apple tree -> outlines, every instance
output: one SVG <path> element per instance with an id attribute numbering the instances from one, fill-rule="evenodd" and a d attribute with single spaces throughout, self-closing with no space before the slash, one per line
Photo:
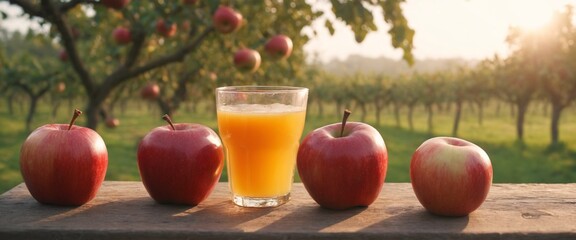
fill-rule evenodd
<path id="1" fill-rule="evenodd" d="M 142 1 L 118 0 L 61 0 L 8 0 L 9 3 L 20 7 L 31 20 L 39 22 L 50 27 L 50 35 L 61 47 L 68 65 L 75 73 L 87 97 L 85 111 L 87 118 L 87 127 L 95 129 L 99 121 L 99 116 L 104 110 L 104 106 L 110 95 L 123 85 L 133 81 L 140 81 L 167 71 L 172 72 L 172 67 L 181 64 L 196 63 L 190 68 L 179 66 L 193 76 L 204 71 L 217 71 L 220 81 L 218 85 L 251 83 L 262 84 L 277 73 L 291 73 L 296 77 L 298 68 L 305 64 L 302 47 L 312 35 L 303 33 L 303 29 L 309 27 L 313 21 L 323 16 L 324 12 L 313 10 L 312 6 L 304 0 L 284 1 L 167 1 L 160 0 Z M 401 8 L 402 0 L 365 0 L 361 1 L 330 1 L 330 10 L 340 20 L 350 26 L 358 42 L 362 41 L 369 32 L 377 30 L 371 9 L 382 8 L 383 17 L 390 27 L 389 31 L 393 46 L 404 51 L 404 59 L 411 64 L 413 60 L 411 51 L 414 31 L 409 27 Z M 288 60 L 281 60 L 276 64 L 262 56 L 262 67 L 240 74 L 241 68 L 233 72 L 234 64 L 230 59 L 240 49 L 262 49 L 267 39 L 279 34 L 289 36 L 293 42 L 293 52 Z M 232 9 L 232 13 L 220 18 L 216 17 L 218 10 L 223 7 Z M 166 81 L 177 87 L 177 80 L 171 78 Z M 326 26 L 331 30 L 331 21 L 327 20 Z M 243 16 L 238 25 L 237 16 Z M 211 64 L 219 67 L 211 70 Z M 228 57 L 213 57 L 222 54 Z M 283 70 L 274 71 L 275 67 Z"/>
<path id="2" fill-rule="evenodd" d="M 516 55 L 526 56 L 523 60 L 522 64 L 531 64 L 538 67 L 538 71 L 533 73 L 532 77 L 539 78 L 533 82 L 537 87 L 548 99 L 551 105 L 552 109 L 550 131 L 551 141 L 551 145 L 555 145 L 559 143 L 559 124 L 562 111 L 572 103 L 576 98 L 576 73 L 574 70 L 576 66 L 576 28 L 573 23 L 574 12 L 572 6 L 567 6 L 564 10 L 556 13 L 548 25 L 537 31 L 527 31 L 520 29 L 513 29 L 510 36 L 510 41 L 516 48 Z"/>
<path id="3" fill-rule="evenodd" d="M 26 34 L 22 34 L 18 32 L 11 34 L 3 34 L 0 38 L 4 44 L 0 51 L 3 53 L 0 62 L 0 78 L 3 86 L 0 86 L 0 93 L 8 98 L 8 106 L 12 110 L 13 99 L 16 94 L 23 94 L 28 97 L 29 103 L 25 124 L 25 129 L 30 132 L 33 118 L 40 100 L 47 95 L 52 95 L 53 100 L 57 99 L 65 89 L 65 82 L 67 78 L 70 78 L 71 72 L 67 71 L 52 55 L 56 52 L 50 38 L 44 35 L 30 31 Z"/>

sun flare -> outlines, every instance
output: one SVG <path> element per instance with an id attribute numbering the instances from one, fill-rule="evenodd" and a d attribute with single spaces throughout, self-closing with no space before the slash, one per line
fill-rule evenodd
<path id="1" fill-rule="evenodd" d="M 564 10 L 561 8 L 555 8 L 545 1 L 517 1 L 517 10 L 510 12 L 510 25 L 513 27 L 518 27 L 525 30 L 535 30 L 540 29 L 544 27 L 551 21 L 554 14 L 558 11 Z"/>

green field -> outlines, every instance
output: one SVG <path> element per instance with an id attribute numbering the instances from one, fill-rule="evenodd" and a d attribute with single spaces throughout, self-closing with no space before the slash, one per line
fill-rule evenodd
<path id="1" fill-rule="evenodd" d="M 536 182 L 549 183 L 576 182 L 576 108 L 567 109 L 562 118 L 560 139 L 562 144 L 553 148 L 549 148 L 549 119 L 540 105 L 531 108 L 525 127 L 525 140 L 522 144 L 516 141 L 514 119 L 508 109 L 497 112 L 494 105 L 486 110 L 483 125 L 478 125 L 474 111 L 468 109 L 464 112 L 459 133 L 459 137 L 472 141 L 486 150 L 492 160 L 494 171 L 494 182 L 504 183 Z M 141 104 L 133 103 L 125 113 L 117 113 L 122 125 L 115 129 L 109 129 L 101 125 L 99 132 L 107 144 L 109 155 L 109 164 L 106 180 L 140 180 L 136 163 L 136 151 L 139 140 L 153 127 L 165 124 L 156 108 Z M 426 113 L 420 107 L 414 114 L 414 130 L 409 130 L 403 113 L 401 126 L 397 127 L 389 109 L 383 112 L 382 123 L 378 127 L 374 122 L 374 116 L 369 116 L 367 122 L 377 128 L 385 139 L 389 153 L 389 164 L 387 182 L 409 182 L 409 164 L 412 153 L 423 141 L 433 136 L 450 135 L 453 121 L 451 112 L 436 112 L 434 116 L 434 128 L 432 134 L 428 133 L 426 122 Z M 0 103 L 0 193 L 5 191 L 22 182 L 19 170 L 18 161 L 20 146 L 28 134 L 24 129 L 25 113 L 17 107 L 14 114 L 9 114 L 5 103 Z M 42 105 L 32 126 L 35 128 L 45 123 L 68 123 L 72 110 L 61 108 L 54 120 L 50 115 L 48 106 Z M 310 106 L 304 134 L 320 126 L 339 121 L 334 109 L 326 109 L 325 116 L 319 117 L 315 112 L 315 108 Z M 176 122 L 195 122 L 208 125 L 217 131 L 214 114 L 209 111 L 195 114 L 187 112 L 183 109 L 173 117 Z M 359 121 L 359 114 L 353 113 L 349 121 Z M 221 181 L 228 180 L 224 171 Z M 81 116 L 77 124 L 83 124 L 84 120 Z M 200 106 L 199 110 L 206 109 Z"/>

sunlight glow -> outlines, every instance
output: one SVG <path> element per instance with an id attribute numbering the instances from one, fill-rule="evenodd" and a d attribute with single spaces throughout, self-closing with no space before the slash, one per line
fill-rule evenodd
<path id="1" fill-rule="evenodd" d="M 533 30 L 541 28 L 545 26 L 549 22 L 556 11 L 559 11 L 563 9 L 552 8 L 550 4 L 545 1 L 516 1 L 516 5 L 521 6 L 517 11 L 510 12 L 509 21 L 510 26 L 518 27 L 527 30 Z"/>

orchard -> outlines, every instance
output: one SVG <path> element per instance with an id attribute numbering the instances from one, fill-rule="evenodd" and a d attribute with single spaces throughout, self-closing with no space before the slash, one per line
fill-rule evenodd
<path id="1" fill-rule="evenodd" d="M 275 84 L 304 85 L 305 59 L 302 47 L 315 33 L 303 33 L 305 28 L 311 28 L 311 23 L 327 13 L 313 9 L 306 1 L 146 1 L 112 0 L 41 1 L 9 0 L 10 4 L 20 7 L 27 17 L 49 28 L 48 32 L 29 33 L 50 43 L 55 58 L 59 59 L 57 67 L 73 74 L 72 83 L 75 87 L 68 90 L 84 97 L 87 127 L 96 129 L 99 123 L 109 118 L 118 95 L 132 94 L 131 89 L 143 89 L 150 81 L 157 82 L 159 90 L 158 97 L 143 97 L 155 100 L 163 112 L 175 113 L 183 101 L 192 98 L 189 93 L 194 91 L 211 92 L 217 86 L 240 84 Z M 399 0 L 386 1 L 334 2 L 331 11 L 354 31 L 356 40 L 361 42 L 369 32 L 377 30 L 371 8 L 383 8 L 385 22 L 390 24 L 390 34 L 393 46 L 403 50 L 405 61 L 413 62 L 411 53 L 413 32 L 403 15 Z M 210 81 L 210 73 L 217 73 L 218 79 L 215 83 Z M 326 27 L 333 31 L 330 19 L 326 21 Z M 8 64 L 8 68 L 17 68 Z"/>

